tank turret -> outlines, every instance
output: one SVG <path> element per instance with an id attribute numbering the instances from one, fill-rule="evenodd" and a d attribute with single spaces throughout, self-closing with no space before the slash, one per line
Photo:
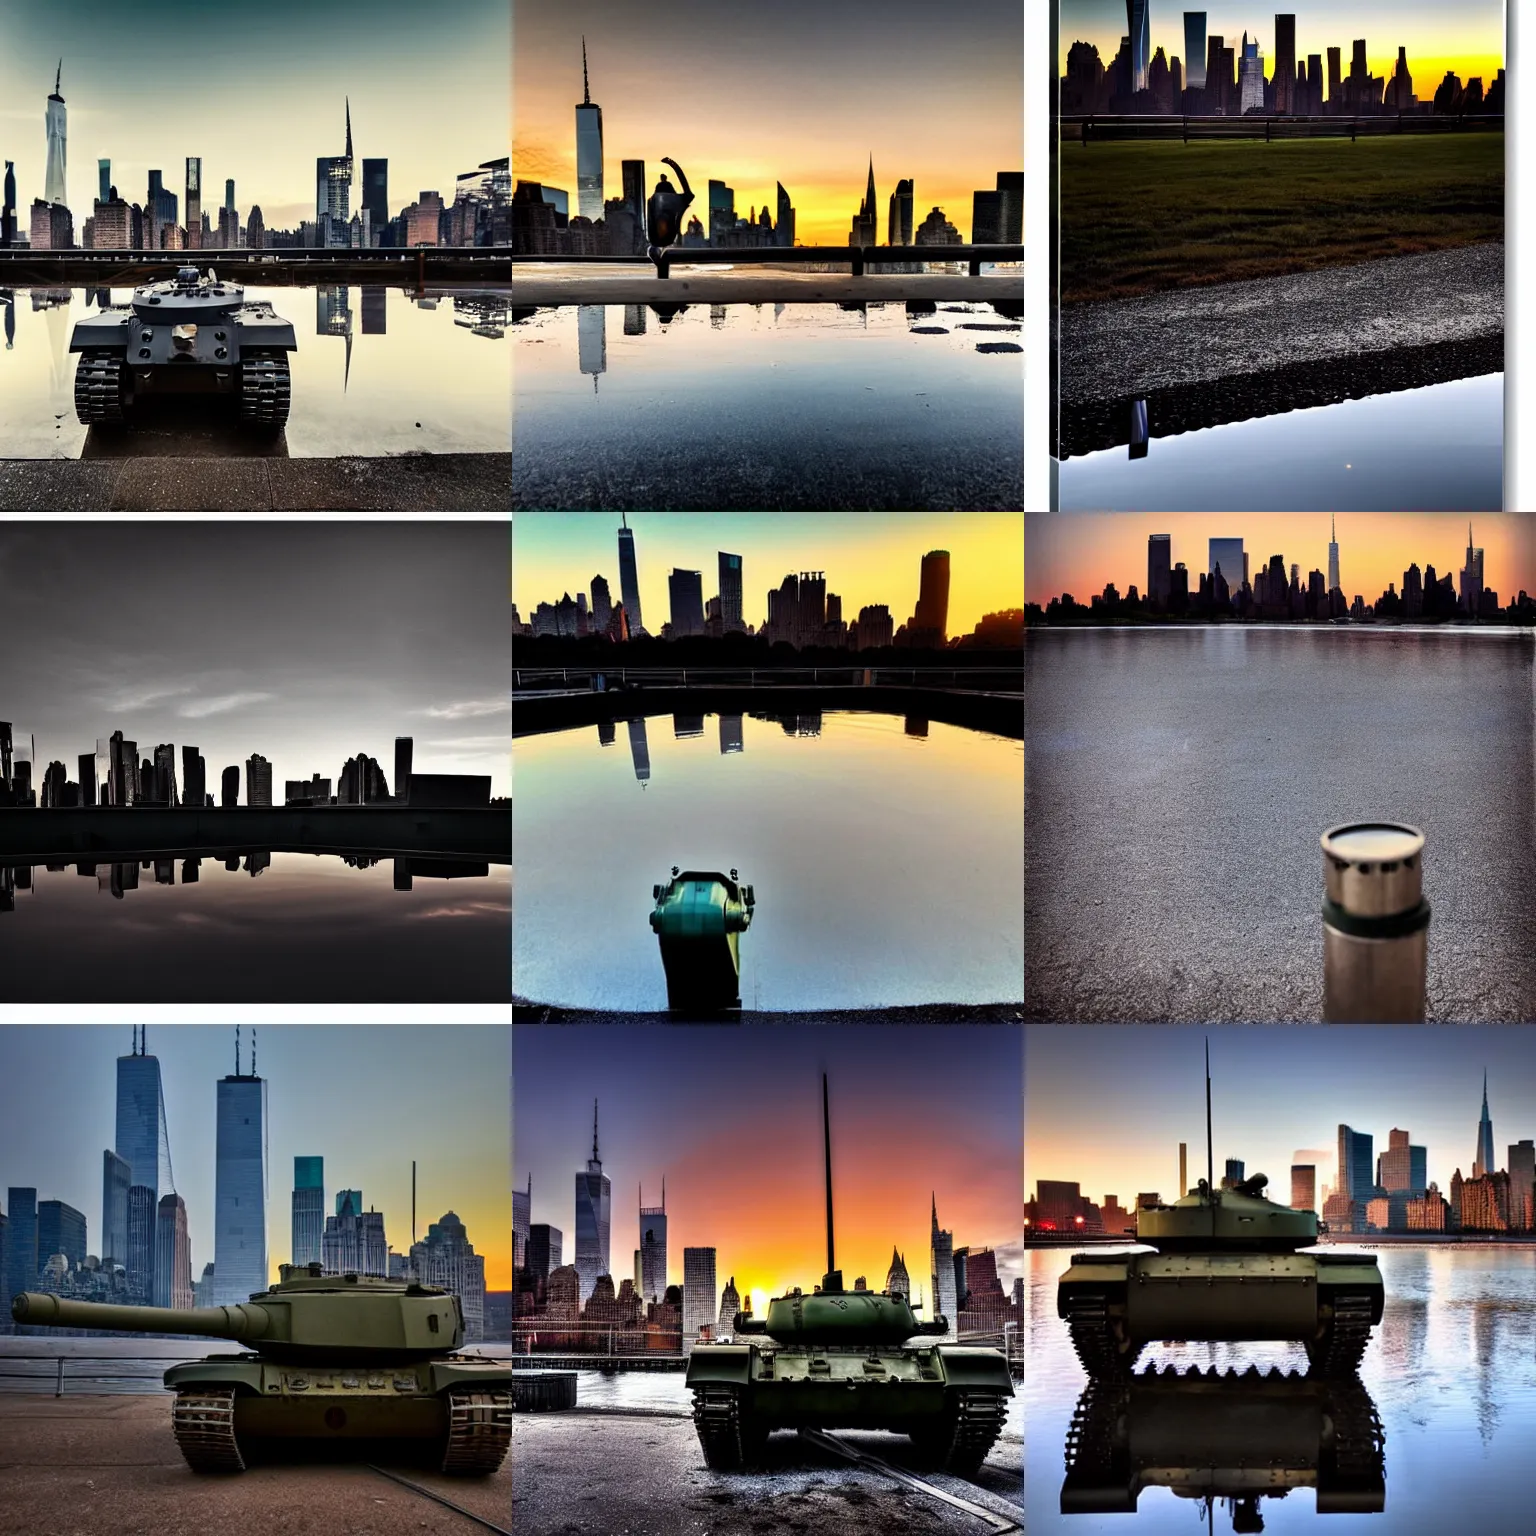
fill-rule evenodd
<path id="1" fill-rule="evenodd" d="M 12 1299 L 11 1314 L 18 1324 L 216 1337 L 249 1346 L 251 1354 L 221 1355 L 171 1367 L 163 1381 L 176 1393 L 172 1429 L 189 1464 L 196 1471 L 242 1471 L 251 1448 L 291 1440 L 432 1442 L 443 1471 L 477 1476 L 497 1469 L 510 1442 L 510 1366 L 462 1352 L 464 1321 L 459 1297 L 438 1287 L 354 1274 L 326 1275 L 319 1264 L 281 1267 L 279 1284 L 241 1304 L 185 1309 L 72 1301 L 47 1294 L 23 1293 Z"/>
<path id="2" fill-rule="evenodd" d="M 917 1337 L 948 1337 L 952 1326 L 942 1316 L 920 1323 L 904 1293 L 845 1290 L 835 1260 L 827 1079 L 823 1076 L 827 1267 L 820 1285 L 807 1295 L 799 1288 L 771 1299 L 764 1319 L 738 1312 L 732 1332 L 745 1343 L 696 1345 L 689 1359 L 686 1382 L 694 1391 L 694 1419 L 709 1466 L 729 1470 L 760 1457 L 769 1434 L 776 1428 L 882 1428 L 909 1435 L 924 1458 L 960 1476 L 974 1476 L 1002 1430 L 1012 1383 L 1005 1356 L 993 1348 L 908 1344 Z"/>

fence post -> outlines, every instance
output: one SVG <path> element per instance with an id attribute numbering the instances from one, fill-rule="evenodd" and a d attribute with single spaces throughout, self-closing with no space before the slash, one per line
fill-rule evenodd
<path id="1" fill-rule="evenodd" d="M 57 1361 L 56 1391 L 55 1394 L 56 1398 L 62 1397 L 63 1393 L 64 1367 L 64 1357 L 60 1356 Z"/>
<path id="2" fill-rule="evenodd" d="M 1188 115 L 1184 114 L 1182 121 L 1183 125 L 1183 142 L 1187 145 L 1189 140 L 1188 127 Z"/>
<path id="3" fill-rule="evenodd" d="M 1272 119 L 1266 117 L 1265 122 L 1265 135 L 1266 143 L 1271 142 L 1271 134 L 1270 132 Z"/>

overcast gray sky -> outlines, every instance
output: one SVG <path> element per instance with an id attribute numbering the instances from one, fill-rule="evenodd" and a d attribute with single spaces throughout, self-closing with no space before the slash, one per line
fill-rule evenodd
<path id="1" fill-rule="evenodd" d="M 510 795 L 508 531 L 504 523 L 183 522 L 168 523 L 41 523 L 0 525 L 0 718 L 12 722 L 20 752 L 35 734 L 39 769 L 56 758 L 77 778 L 76 757 L 119 728 L 145 758 L 161 743 L 183 744 L 199 747 L 215 795 L 223 766 L 241 764 L 256 751 L 272 762 L 274 787 L 317 773 L 336 782 L 346 759 L 362 750 L 381 761 L 392 790 L 394 736 L 414 737 L 414 772 L 490 774 L 493 794 Z"/>

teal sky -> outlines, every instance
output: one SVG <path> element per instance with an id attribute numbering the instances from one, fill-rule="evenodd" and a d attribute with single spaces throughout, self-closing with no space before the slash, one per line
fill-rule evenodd
<path id="1" fill-rule="evenodd" d="M 113 180 L 126 200 L 143 202 L 150 168 L 163 169 L 165 186 L 184 199 L 185 157 L 202 156 L 205 209 L 222 205 L 225 179 L 233 176 L 241 215 L 259 202 L 268 228 L 289 227 L 314 216 L 315 159 L 345 152 L 344 100 L 350 95 L 356 172 L 352 207 L 358 205 L 362 157 L 389 159 L 388 200 L 392 214 L 430 188 L 451 202 L 456 175 L 510 152 L 510 7 L 506 0 L 441 0 L 425 7 L 399 0 L 238 0 L 216 6 L 192 0 L 5 0 L 0 27 L 0 157 L 15 161 L 20 209 L 42 194 L 46 159 L 44 111 L 61 55 L 68 128 L 68 196 L 78 232 L 95 196 L 98 158 L 111 158 Z"/>
<path id="2" fill-rule="evenodd" d="M 417 1235 L 451 1208 L 458 1213 L 477 1252 L 486 1255 L 488 1289 L 510 1286 L 510 1030 L 501 1026 L 272 1025 L 256 1029 L 257 1070 L 268 1082 L 268 1248 L 271 1279 L 290 1256 L 293 1157 L 323 1156 L 327 1212 L 339 1188 L 360 1188 L 366 1207 L 382 1210 L 389 1245 L 403 1253 L 411 1235 L 411 1160 L 417 1160 Z M 131 1051 L 131 1020 L 112 1026 L 0 1026 L 0 1199 L 10 1186 L 36 1186 L 39 1199 L 60 1198 L 85 1213 L 89 1252 L 100 1253 L 103 1151 L 115 1136 L 116 1058 Z M 147 1035 L 148 1052 L 160 1061 L 175 1189 L 186 1201 L 195 1280 L 213 1256 L 215 1179 L 216 1081 L 234 1070 L 234 1026 L 160 1025 Z M 242 1070 L 248 1071 L 252 1029 L 244 1028 Z"/>

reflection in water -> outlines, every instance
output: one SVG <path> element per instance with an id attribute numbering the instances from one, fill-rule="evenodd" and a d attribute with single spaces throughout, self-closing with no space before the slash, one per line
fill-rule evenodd
<path id="1" fill-rule="evenodd" d="M 606 306 L 583 305 L 578 307 L 578 362 L 581 373 L 593 375 L 593 393 L 597 393 L 597 375 L 606 371 Z"/>
<path id="2" fill-rule="evenodd" d="M 1016 1001 L 1021 987 L 1023 744 L 934 722 L 923 740 L 907 737 L 901 716 L 809 710 L 803 712 L 681 713 L 626 720 L 628 760 L 608 749 L 617 734 L 586 728 L 517 738 L 513 829 L 521 885 L 513 929 L 514 972 L 520 997 L 563 1006 L 637 1010 L 666 1008 L 665 980 L 648 920 L 656 868 L 740 869 L 750 873 L 757 896 L 750 953 L 744 950 L 740 993 L 746 1005 L 771 1010 Z M 605 894 L 603 921 L 591 921 L 591 869 L 600 867 Z"/>
<path id="3" fill-rule="evenodd" d="M 1283 1499 L 1295 1488 L 1314 1487 L 1316 1513 L 1377 1513 L 1385 1508 L 1385 1437 L 1375 1403 L 1358 1380 L 1327 1382 L 1292 1373 L 1176 1371 L 1171 1367 L 1122 1381 L 1091 1383 L 1078 1400 L 1065 1438 L 1066 1474 L 1059 1497 L 1062 1514 L 1133 1513 L 1144 1487 L 1167 1487 L 1176 1497 L 1203 1501 L 1207 1530 L 1214 1531 L 1212 1504 L 1223 1500 L 1236 1534 L 1264 1531 L 1263 1499 Z"/>
<path id="4" fill-rule="evenodd" d="M 510 869 L 480 861 L 441 858 L 314 855 L 246 848 L 178 860 L 159 852 L 95 862 L 0 865 L 0 1001 L 249 1002 L 500 1002 L 508 999 L 507 936 L 510 913 Z"/>

